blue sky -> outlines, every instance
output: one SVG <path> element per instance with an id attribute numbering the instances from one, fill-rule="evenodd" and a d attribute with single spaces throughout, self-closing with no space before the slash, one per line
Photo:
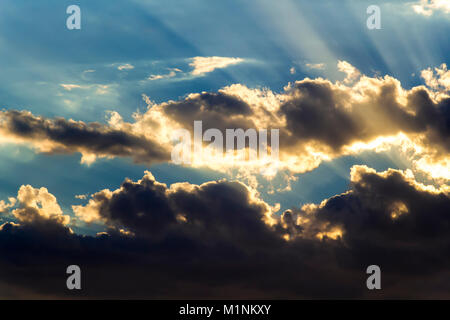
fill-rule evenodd
<path id="1" fill-rule="evenodd" d="M 214 91 L 237 82 L 252 88 L 268 88 L 278 93 L 290 82 L 308 77 L 323 77 L 333 81 L 342 80 L 345 76 L 335 68 L 338 60 L 345 60 L 368 76 L 388 74 L 400 80 L 405 89 L 421 84 L 420 71 L 429 67 L 435 67 L 449 60 L 450 44 L 448 38 L 450 27 L 448 14 L 437 10 L 431 17 L 418 14 L 411 8 L 412 1 L 243 1 L 102 1 L 21 1 L 3 0 L 0 5 L 0 101 L 4 109 L 30 110 L 35 115 L 105 123 L 107 112 L 115 110 L 129 121 L 136 110 L 145 111 L 144 94 L 157 103 L 181 99 L 191 92 Z M 105 188 L 116 189 L 124 178 L 139 179 L 145 169 L 150 169 L 159 181 L 167 183 L 186 181 L 196 184 L 227 177 L 221 173 L 208 170 L 184 168 L 168 164 L 150 166 L 134 163 L 127 159 L 102 159 L 89 166 L 80 164 L 80 154 L 54 155 L 36 154 L 26 146 L 0 145 L 0 199 L 14 196 L 21 185 L 45 186 L 57 197 L 62 207 L 69 211 L 76 194 L 89 194 Z M 366 164 L 378 170 L 404 167 L 390 155 L 368 151 L 364 154 L 340 158 L 321 164 L 315 171 L 299 174 L 290 191 L 262 196 L 270 203 L 280 202 L 283 208 L 310 202 L 317 202 L 348 189 L 349 168 L 355 164 Z M 197 56 L 239 57 L 245 59 L 244 63 L 213 71 L 198 77 L 190 77 L 189 59 Z M 79 5 L 82 13 L 82 30 L 68 30 L 65 25 L 67 15 L 64 10 L 71 4 Z M 366 29 L 366 6 L 375 3 L 381 7 L 382 30 Z M 173 68 L 178 70 L 175 77 L 151 81 L 148 76 L 168 74 Z M 307 64 L 324 64 L 322 69 L 307 68 Z M 65 89 L 61 84 L 75 84 L 82 88 Z M 117 69 L 126 64 L 133 65 L 133 69 Z M 101 86 L 108 86 L 104 93 Z"/>

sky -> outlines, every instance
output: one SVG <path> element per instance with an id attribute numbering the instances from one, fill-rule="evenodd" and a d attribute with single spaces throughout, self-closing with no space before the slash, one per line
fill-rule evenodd
<path id="1" fill-rule="evenodd" d="M 381 298 L 450 297 L 449 255 L 450 71 L 450 3 L 446 0 L 422 1 L 291 0 L 169 1 L 107 1 L 3 0 L 0 4 L 0 263 L 0 298 L 110 297 L 115 298 Z M 198 153 L 188 165 L 172 162 L 173 133 L 182 128 L 193 134 L 193 121 L 202 121 L 204 129 L 279 129 L 279 160 L 237 162 L 233 159 L 202 158 Z M 371 264 L 380 265 L 386 284 L 379 293 L 365 288 L 366 267 Z M 65 267 L 77 263 L 83 271 L 83 291 L 68 291 L 65 285 Z M 69 5 L 78 5 L 81 11 L 81 29 L 68 29 Z M 367 9 L 371 5 L 379 6 L 381 29 L 369 29 Z M 118 275 L 124 278 L 116 283 L 107 280 Z"/>

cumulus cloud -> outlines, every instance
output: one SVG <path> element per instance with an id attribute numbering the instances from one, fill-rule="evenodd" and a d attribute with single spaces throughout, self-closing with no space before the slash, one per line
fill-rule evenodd
<path id="1" fill-rule="evenodd" d="M 12 197 L 11 196 L 8 200 L 9 203 L 8 203 L 4 200 L 0 200 L 0 213 L 3 213 L 8 212 L 8 209 L 14 207 L 14 206 L 16 203 L 16 199 Z"/>
<path id="2" fill-rule="evenodd" d="M 60 286 L 60 272 L 75 262 L 83 267 L 83 275 L 86 282 L 83 292 L 87 297 L 231 298 L 295 298 L 344 298 L 369 297 L 374 294 L 365 289 L 365 268 L 372 264 L 380 265 L 383 273 L 383 289 L 376 297 L 393 298 L 448 297 L 450 230 L 448 209 L 450 201 L 448 188 L 427 186 L 417 182 L 411 171 L 390 170 L 379 172 L 364 166 L 352 167 L 350 190 L 318 203 L 287 210 L 280 217 L 274 214 L 270 206 L 260 199 L 256 191 L 242 183 L 224 180 L 197 185 L 186 183 L 175 184 L 169 187 L 159 182 L 148 172 L 137 182 L 127 180 L 115 191 L 103 190 L 93 195 L 87 205 L 73 208 L 80 218 L 89 217 L 83 208 L 105 223 L 108 229 L 94 237 L 74 234 L 68 227 L 49 219 L 40 221 L 25 219 L 19 224 L 5 223 L 0 228 L 1 282 L 17 288 L 30 290 L 41 295 L 63 296 L 71 294 Z M 33 199 L 48 194 L 31 189 L 24 192 L 25 199 L 31 194 Z M 52 199 L 46 208 L 53 212 L 55 203 Z"/>
<path id="3" fill-rule="evenodd" d="M 7 213 L 9 212 L 20 222 L 30 223 L 35 221 L 44 220 L 50 220 L 62 225 L 67 225 L 70 221 L 70 216 L 64 215 L 58 203 L 56 198 L 53 194 L 49 193 L 47 189 L 43 187 L 38 189 L 28 185 L 22 185 L 19 190 L 16 198 L 10 197 L 9 200 L 9 204 L 6 204 L 4 200 L 0 201 L 0 213 Z"/>
<path id="4" fill-rule="evenodd" d="M 346 78 L 344 80 L 345 83 L 351 83 L 358 79 L 361 75 L 360 71 L 359 70 L 349 63 L 345 61 L 338 61 L 338 65 L 337 66 L 339 71 L 343 72 L 346 74 Z"/>
<path id="5" fill-rule="evenodd" d="M 157 182 L 150 172 L 146 172 L 145 176 L 140 180 L 136 182 L 127 179 L 118 190 L 112 191 L 106 189 L 94 194 L 87 205 L 73 206 L 73 210 L 77 217 L 87 222 L 100 221 L 118 229 L 125 228 L 139 235 L 149 235 L 165 233 L 171 230 L 194 228 L 204 237 L 207 235 L 216 237 L 221 233 L 231 241 L 233 235 L 237 238 L 240 229 L 248 228 L 249 224 L 258 224 L 249 226 L 252 230 L 259 228 L 265 228 L 265 220 L 269 225 L 272 218 L 272 208 L 256 197 L 256 191 L 251 189 L 239 182 L 209 182 L 199 186 L 186 183 L 180 183 L 174 184 L 169 188 L 164 184 Z M 234 230 L 230 235 L 228 227 Z M 235 237 L 233 241 L 239 240 Z"/>
<path id="6" fill-rule="evenodd" d="M 245 174 L 251 174 L 269 166 L 294 173 L 300 173 L 314 169 L 323 161 L 346 155 L 353 155 L 368 150 L 386 150 L 393 146 L 401 148 L 413 165 L 413 169 L 422 171 L 434 179 L 449 179 L 448 170 L 442 170 L 450 160 L 448 154 L 450 149 L 448 120 L 450 99 L 446 92 L 448 84 L 448 71 L 445 64 L 437 68 L 424 70 L 422 74 L 427 85 L 404 89 L 398 80 L 390 76 L 368 77 L 347 62 L 339 60 L 338 69 L 346 73 L 344 81 L 332 82 L 323 78 L 311 79 L 307 78 L 290 84 L 280 93 L 275 93 L 268 89 L 251 89 L 239 84 L 228 86 L 215 93 L 207 92 L 190 94 L 180 101 L 169 101 L 158 104 L 149 101 L 148 111 L 134 115 L 134 122 L 124 122 L 118 113 L 112 112 L 108 125 L 90 124 L 68 120 L 37 117 L 27 112 L 3 111 L 0 115 L 0 125 L 1 139 L 31 143 L 38 150 L 44 152 L 82 152 L 84 162 L 92 162 L 98 157 L 130 157 L 139 162 L 169 161 L 169 155 L 174 145 L 173 136 L 174 131 L 181 128 L 190 130 L 193 137 L 193 123 L 197 120 L 202 121 L 204 131 L 210 128 L 217 128 L 223 132 L 227 129 L 279 129 L 280 137 L 279 161 L 237 161 L 227 158 L 207 158 L 195 153 L 190 166 L 203 167 L 228 172 L 236 168 Z"/>
<path id="7" fill-rule="evenodd" d="M 440 224 L 450 218 L 449 214 L 445 208 L 450 202 L 449 194 L 450 190 L 449 186 L 435 187 L 417 182 L 411 170 L 404 171 L 391 169 L 378 173 L 373 169 L 366 166 L 353 166 L 350 174 L 351 187 L 349 191 L 325 200 L 320 205 L 308 204 L 297 210 L 289 210 L 283 214 L 282 220 L 287 219 L 283 216 L 288 214 L 287 230 L 291 239 L 296 236 L 342 238 L 348 243 L 352 242 L 362 244 L 363 230 L 371 229 L 371 233 L 365 241 L 370 242 L 382 241 L 378 244 L 389 246 L 393 251 L 397 243 L 401 248 L 402 244 L 399 240 L 402 236 L 416 234 L 415 244 L 419 247 L 426 237 L 446 237 L 446 227 Z M 408 249 L 414 244 L 409 242 Z M 416 250 L 417 255 L 422 251 Z"/>
<path id="8" fill-rule="evenodd" d="M 250 89 L 241 85 L 234 85 L 224 88 L 217 93 L 191 94 L 184 100 L 153 105 L 146 113 L 137 118 L 137 123 L 154 122 L 164 123 L 164 128 L 187 128 L 192 130 L 193 120 L 202 120 L 204 129 L 215 128 L 222 130 L 226 128 L 280 128 L 280 157 L 279 168 L 288 168 L 293 172 L 303 172 L 314 169 L 324 160 L 328 160 L 344 155 L 354 154 L 366 150 L 386 150 L 389 146 L 398 145 L 410 151 L 418 162 L 427 159 L 428 165 L 416 166 L 438 178 L 440 174 L 436 168 L 448 161 L 449 135 L 447 124 L 449 99 L 444 95 L 440 95 L 431 87 L 418 86 L 409 90 L 403 89 L 399 81 L 388 76 L 382 78 L 364 76 L 353 66 L 341 61 L 338 68 L 347 73 L 346 81 L 333 83 L 323 79 L 304 79 L 286 87 L 283 93 L 276 94 L 269 90 Z M 194 160 L 192 166 L 209 166 L 218 170 L 229 168 L 232 163 L 210 161 L 206 163 Z M 168 141 L 169 132 L 163 130 L 159 141 Z M 249 162 L 247 167 L 259 170 L 258 163 Z M 444 171 L 441 177 L 448 179 Z"/>
<path id="9" fill-rule="evenodd" d="M 189 66 L 193 67 L 191 74 L 196 76 L 211 72 L 217 69 L 222 69 L 232 65 L 238 64 L 244 62 L 244 59 L 240 58 L 230 57 L 221 57 L 215 56 L 209 57 L 205 57 L 197 56 L 199 57 L 194 57 L 190 59 L 191 61 Z"/>

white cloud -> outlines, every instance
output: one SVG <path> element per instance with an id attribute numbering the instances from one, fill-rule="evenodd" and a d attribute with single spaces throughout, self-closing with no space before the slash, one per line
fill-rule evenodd
<path id="1" fill-rule="evenodd" d="M 304 64 L 310 69 L 315 69 L 320 70 L 324 69 L 325 65 L 324 63 L 317 63 L 313 64 L 309 63 Z"/>
<path id="2" fill-rule="evenodd" d="M 421 71 L 421 77 L 424 79 L 427 86 L 435 90 L 450 91 L 450 70 L 447 69 L 447 66 L 444 62 L 440 67 L 434 68 L 434 71 L 430 68 Z"/>
<path id="3" fill-rule="evenodd" d="M 450 13 L 450 1 L 448 0 L 421 0 L 416 4 L 412 6 L 415 12 L 419 14 L 421 14 L 425 16 L 430 16 L 432 15 L 434 11 L 438 11 L 439 10 L 447 14 Z"/>
<path id="4" fill-rule="evenodd" d="M 166 74 L 154 75 L 150 75 L 148 78 L 148 80 L 155 80 L 166 79 L 170 78 L 175 77 L 177 72 L 182 72 L 180 69 L 176 68 L 170 68 L 168 69 L 170 72 Z"/>
<path id="5" fill-rule="evenodd" d="M 110 85 L 97 84 L 87 85 L 67 84 L 60 84 L 61 87 L 68 91 L 72 91 L 74 89 L 92 89 L 92 88 L 96 89 L 95 92 L 97 94 L 101 95 L 109 93 L 108 89 L 110 88 Z"/>
<path id="6" fill-rule="evenodd" d="M 70 216 L 64 215 L 58 203 L 56 198 L 53 194 L 49 193 L 47 189 L 43 187 L 38 189 L 28 185 L 22 185 L 18 192 L 17 199 L 12 198 L 8 199 L 13 206 L 17 202 L 20 204 L 18 208 L 12 211 L 12 213 L 20 222 L 30 222 L 39 218 L 50 219 L 66 226 L 70 221 Z"/>
<path id="7" fill-rule="evenodd" d="M 338 65 L 337 66 L 339 71 L 346 73 L 346 78 L 344 79 L 344 83 L 351 83 L 358 79 L 361 75 L 361 74 L 358 69 L 349 63 L 345 61 L 338 61 Z"/>
<path id="8" fill-rule="evenodd" d="M 3 200 L 0 201 L 0 213 L 3 213 L 8 211 L 8 209 L 14 207 L 14 206 L 16 203 L 16 199 L 12 197 L 11 197 L 7 200 L 9 200 L 9 204 L 7 203 Z"/>
<path id="9" fill-rule="evenodd" d="M 126 64 L 125 64 L 118 66 L 118 70 L 129 70 L 134 69 L 134 66 L 128 63 Z"/>
<path id="10" fill-rule="evenodd" d="M 193 75 L 202 75 L 213 71 L 216 69 L 220 69 L 225 68 L 229 66 L 244 62 L 244 59 L 240 58 L 228 57 L 222 57 L 214 56 L 212 57 L 195 57 L 191 58 L 192 62 L 188 65 L 194 68 L 191 73 Z"/>
<path id="11" fill-rule="evenodd" d="M 84 86 L 73 84 L 61 84 L 59 85 L 65 89 L 65 90 L 70 91 L 73 89 L 78 88 L 78 89 L 85 88 L 87 87 L 85 86 Z"/>

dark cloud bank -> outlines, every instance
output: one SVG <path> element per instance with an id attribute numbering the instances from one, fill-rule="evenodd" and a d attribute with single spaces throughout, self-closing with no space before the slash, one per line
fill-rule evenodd
<path id="1" fill-rule="evenodd" d="M 99 192 L 93 196 L 90 205 L 110 229 L 107 233 L 94 237 L 75 234 L 57 220 L 36 215 L 34 219 L 20 224 L 6 223 L 0 228 L 0 296 L 4 298 L 33 297 L 156 298 L 449 298 L 450 286 L 450 198 L 443 192 L 425 188 L 403 172 L 391 170 L 380 174 L 366 167 L 353 167 L 350 191 L 326 200 L 323 204 L 288 210 L 271 226 L 267 217 L 270 208 L 241 183 L 228 181 L 210 182 L 200 186 L 183 184 L 168 188 L 147 174 L 138 182 L 126 181 L 113 193 Z M 78 264 L 82 270 L 82 291 L 72 292 L 65 289 L 66 266 Z M 374 292 L 366 289 L 366 266 L 378 264 L 382 271 L 382 290 Z M 320 233 L 326 233 L 336 228 L 342 231 L 342 237 L 316 237 Z M 120 229 L 131 231 L 135 236 L 125 235 Z M 283 239 L 288 233 L 290 241 Z"/>

